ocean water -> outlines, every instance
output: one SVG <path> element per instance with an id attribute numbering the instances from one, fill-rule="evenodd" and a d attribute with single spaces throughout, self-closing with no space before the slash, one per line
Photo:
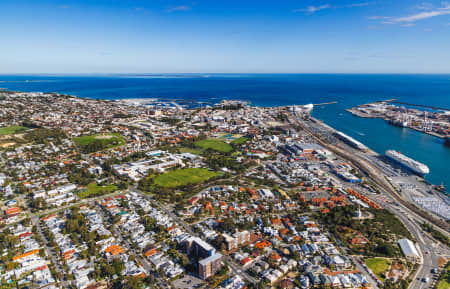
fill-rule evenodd
<path id="1" fill-rule="evenodd" d="M 431 105 L 439 107 L 450 108 L 450 75 L 360 75 L 338 74 L 187 74 L 158 75 L 58 76 L 46 75 L 0 75 L 0 88 L 18 91 L 58 92 L 84 97 L 102 99 L 147 98 L 162 98 L 192 100 L 214 103 L 224 99 L 238 99 L 250 101 L 253 105 L 264 106 L 273 106 L 295 104 L 320 103 L 337 101 L 337 104 L 314 107 L 313 115 L 335 128 L 355 138 L 381 154 L 388 149 L 395 149 L 429 166 L 431 173 L 425 178 L 435 184 L 443 183 L 450 188 L 450 148 L 443 145 L 444 140 L 409 129 L 391 126 L 381 119 L 366 119 L 355 117 L 343 109 L 374 101 L 394 98 L 410 103 Z"/>

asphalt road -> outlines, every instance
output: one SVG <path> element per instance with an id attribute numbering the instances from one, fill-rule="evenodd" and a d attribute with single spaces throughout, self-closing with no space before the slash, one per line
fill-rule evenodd
<path id="1" fill-rule="evenodd" d="M 372 287 L 376 289 L 379 288 L 377 284 L 376 280 L 375 280 L 371 277 L 369 272 L 357 261 L 357 258 L 352 256 L 351 258 L 353 262 L 355 265 L 356 269 L 364 275 L 369 283 L 373 286 Z"/>
<path id="2" fill-rule="evenodd" d="M 417 271 L 415 277 L 410 285 L 410 288 L 428 288 L 430 284 L 420 281 L 424 278 L 431 277 L 431 270 L 439 266 L 438 260 L 440 256 L 449 256 L 450 252 L 448 248 L 440 243 L 432 239 L 428 234 L 424 233 L 420 227 L 410 216 L 410 214 L 397 207 L 398 214 L 395 215 L 403 222 L 413 237 L 417 240 L 416 244 L 422 257 L 422 262 Z M 396 206 L 389 204 L 386 206 L 392 211 L 396 210 Z"/>
<path id="3" fill-rule="evenodd" d="M 50 257 L 52 262 L 55 266 L 55 268 L 56 272 L 61 273 L 62 277 L 63 276 L 67 275 L 62 267 L 60 262 L 62 262 L 55 253 L 54 248 L 50 247 L 49 244 L 49 240 L 48 240 L 46 235 L 42 232 L 41 227 L 40 221 L 38 217 L 31 213 L 31 212 L 28 208 L 28 214 L 29 214 L 32 225 L 36 226 L 37 230 L 37 232 L 40 236 L 42 240 L 44 243 L 44 248 L 46 255 Z M 70 285 L 68 281 L 63 279 L 64 280 L 60 280 L 60 285 L 64 288 L 70 288 Z M 56 279 L 59 279 L 55 277 L 57 276 L 52 276 Z"/>

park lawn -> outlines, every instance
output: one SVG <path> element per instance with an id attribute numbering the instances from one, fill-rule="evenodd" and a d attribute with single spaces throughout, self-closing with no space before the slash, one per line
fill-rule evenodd
<path id="1" fill-rule="evenodd" d="M 446 289 L 450 288 L 450 262 L 445 268 L 439 281 L 437 284 L 436 288 L 439 289 Z"/>
<path id="2" fill-rule="evenodd" d="M 83 146 L 88 145 L 98 140 L 99 140 L 106 145 L 116 140 L 117 140 L 119 144 L 117 145 L 123 145 L 124 143 L 123 138 L 120 134 L 114 133 L 113 134 L 99 135 L 90 135 L 86 136 L 76 137 L 75 140 L 77 144 Z"/>
<path id="3" fill-rule="evenodd" d="M 382 277 L 385 276 L 386 271 L 389 269 L 390 263 L 388 260 L 381 258 L 371 258 L 364 260 L 367 265 L 378 278 L 382 281 L 386 278 Z"/>
<path id="4" fill-rule="evenodd" d="M 22 126 L 10 126 L 8 127 L 1 127 L 0 130 L 0 136 L 3 135 L 9 135 L 17 133 L 21 131 L 27 130 L 27 128 Z"/>
<path id="5" fill-rule="evenodd" d="M 206 150 L 207 149 L 211 149 L 216 151 L 225 153 L 230 152 L 233 150 L 232 146 L 220 140 L 216 139 L 204 139 L 206 140 L 202 140 L 195 142 L 195 146 L 199 147 Z"/>
<path id="6" fill-rule="evenodd" d="M 450 273 L 447 272 L 446 277 L 444 277 L 444 279 L 439 282 L 437 286 L 437 289 L 446 289 L 450 288 Z"/>
<path id="7" fill-rule="evenodd" d="M 121 134 L 115 133 L 111 134 L 99 135 L 92 135 L 77 137 L 74 140 L 80 148 L 83 153 L 91 153 L 124 145 L 125 143 Z"/>
<path id="8" fill-rule="evenodd" d="M 179 169 L 172 171 L 167 172 L 158 176 L 153 180 L 156 185 L 168 188 L 173 188 L 190 184 L 195 184 L 200 183 L 206 181 L 211 178 L 219 175 L 219 173 L 210 171 L 206 169 L 202 168 L 187 168 L 183 169 Z"/>
<path id="9" fill-rule="evenodd" d="M 244 143 L 249 139 L 245 137 L 240 137 L 236 139 L 235 139 L 230 143 L 234 144 L 239 145 Z"/>
<path id="10" fill-rule="evenodd" d="M 197 155 L 202 155 L 203 153 L 204 152 L 200 149 L 191 148 L 187 147 L 182 147 L 180 148 L 179 149 L 180 153 L 189 153 Z"/>
<path id="11" fill-rule="evenodd" d="M 118 188 L 114 185 L 112 185 L 100 186 L 95 183 L 91 183 L 87 185 L 86 190 L 82 191 L 77 195 L 82 199 L 92 197 L 99 196 L 107 194 L 114 192 Z"/>

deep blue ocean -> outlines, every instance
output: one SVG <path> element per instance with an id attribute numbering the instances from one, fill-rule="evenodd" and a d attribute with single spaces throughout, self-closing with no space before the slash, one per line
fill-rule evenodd
<path id="1" fill-rule="evenodd" d="M 394 98 L 410 103 L 431 105 L 439 107 L 450 108 L 450 75 L 361 75 L 339 74 L 195 74 L 180 75 L 172 74 L 170 75 L 130 75 L 84 76 L 20 75 L 0 75 L 0 88 L 18 91 L 35 91 L 64 93 L 82 97 L 103 99 L 142 98 L 162 98 L 183 99 L 210 102 L 217 102 L 223 99 L 238 99 L 250 101 L 253 105 L 264 106 L 272 106 L 296 104 L 319 103 L 337 101 L 337 104 L 315 107 L 312 115 L 362 142 L 372 149 L 382 154 L 388 149 L 394 149 L 428 165 L 432 172 L 425 178 L 436 184 L 444 183 L 450 189 L 450 148 L 443 145 L 443 140 L 408 129 L 391 126 L 381 119 L 366 119 L 355 117 L 343 109 L 374 101 Z"/>

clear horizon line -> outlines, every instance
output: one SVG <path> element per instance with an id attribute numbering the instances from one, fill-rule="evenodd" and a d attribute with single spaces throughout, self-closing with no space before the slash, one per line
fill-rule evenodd
<path id="1" fill-rule="evenodd" d="M 69 72 L 18 72 L 12 73 L 0 72 L 0 75 L 4 76 L 21 75 L 92 75 L 135 75 L 139 76 L 152 75 L 243 75 L 247 74 L 262 75 L 271 75 L 276 74 L 281 75 L 285 74 L 290 75 L 306 75 L 310 74 L 319 75 L 450 75 L 450 72 L 160 72 L 141 72 L 138 73 L 134 72 Z"/>

